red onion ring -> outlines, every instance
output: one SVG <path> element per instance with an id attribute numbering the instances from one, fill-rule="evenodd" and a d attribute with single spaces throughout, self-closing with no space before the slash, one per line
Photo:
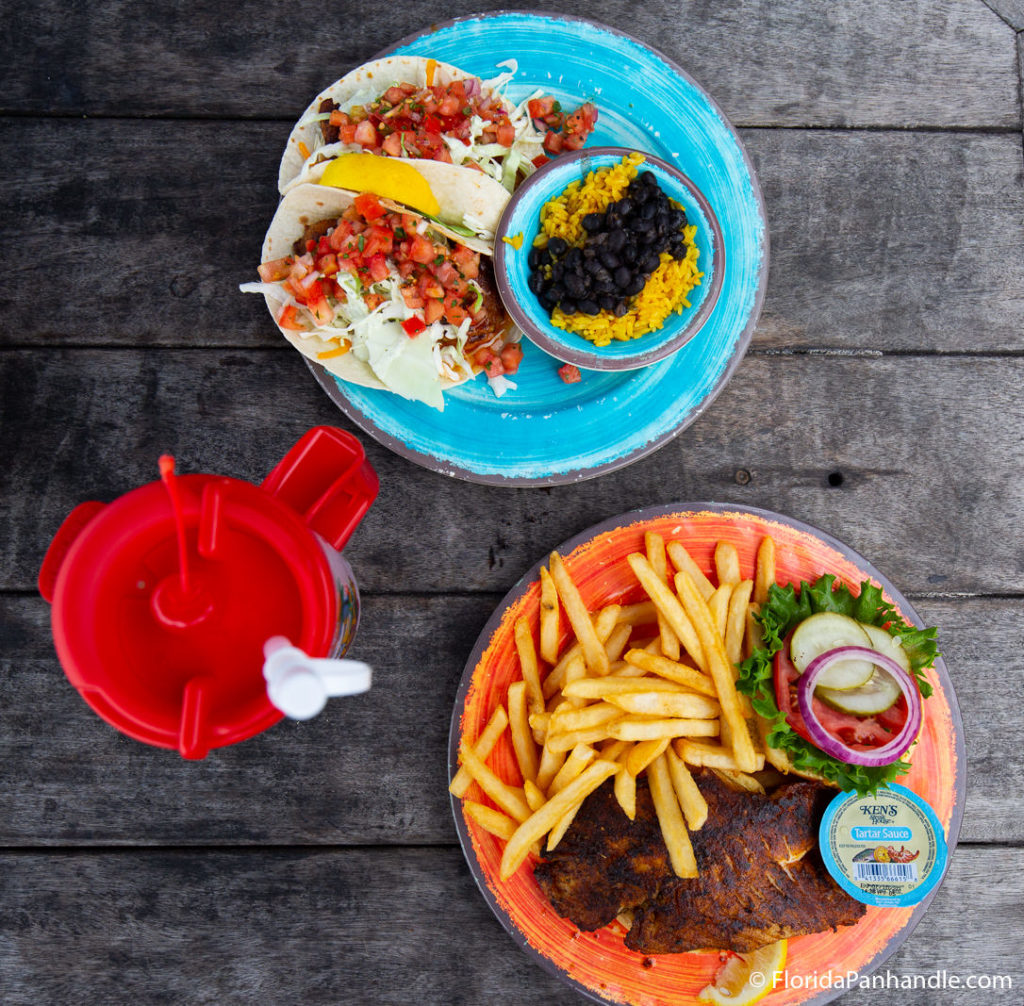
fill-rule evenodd
<path id="1" fill-rule="evenodd" d="M 867 647 L 850 645 L 838 647 L 821 654 L 812 660 L 798 681 L 797 692 L 800 711 L 807 728 L 815 743 L 824 753 L 847 763 L 874 767 L 890 764 L 902 756 L 912 745 L 921 727 L 922 709 L 920 694 L 917 685 L 903 669 L 890 657 Z M 891 740 L 881 747 L 866 751 L 859 751 L 851 748 L 830 734 L 819 721 L 814 711 L 812 700 L 817 681 L 825 669 L 838 661 L 852 658 L 868 660 L 892 676 L 899 686 L 907 703 L 908 715 L 902 730 Z"/>

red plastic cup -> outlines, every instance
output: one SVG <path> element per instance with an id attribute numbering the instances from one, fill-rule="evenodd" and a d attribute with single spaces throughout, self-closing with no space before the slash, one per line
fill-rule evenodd
<path id="1" fill-rule="evenodd" d="M 359 597 L 355 577 L 340 552 L 377 495 L 379 482 L 357 438 L 325 425 L 308 431 L 259 485 L 211 474 L 169 476 L 141 487 L 108 504 L 92 501 L 79 504 L 63 522 L 48 550 L 39 575 L 39 591 L 52 605 L 52 627 L 57 652 L 66 675 L 94 711 L 128 736 L 156 746 L 176 749 L 187 759 L 203 758 L 209 750 L 244 740 L 279 722 L 283 713 L 271 703 L 262 671 L 265 641 L 280 635 L 312 657 L 339 657 L 349 647 L 358 623 Z"/>

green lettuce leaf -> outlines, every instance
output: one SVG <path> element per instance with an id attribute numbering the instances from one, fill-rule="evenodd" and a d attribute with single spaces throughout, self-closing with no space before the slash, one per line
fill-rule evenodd
<path id="1" fill-rule="evenodd" d="M 933 664 L 938 654 L 935 628 L 919 629 L 909 625 L 898 616 L 893 605 L 884 599 L 880 588 L 868 581 L 861 583 L 859 594 L 853 595 L 845 584 L 836 585 L 836 577 L 827 573 L 812 584 L 802 581 L 798 590 L 792 585 L 770 587 L 768 599 L 757 618 L 762 630 L 762 645 L 741 665 L 737 688 L 749 696 L 754 710 L 770 722 L 767 744 L 784 751 L 796 769 L 813 773 L 834 783 L 844 790 L 855 790 L 859 793 L 872 793 L 908 772 L 911 765 L 900 760 L 885 766 L 871 767 L 847 764 L 827 755 L 795 733 L 788 725 L 776 702 L 773 673 L 773 660 L 789 632 L 800 622 L 815 613 L 824 611 L 837 612 L 884 629 L 897 638 L 910 661 L 913 676 L 923 697 L 931 696 L 933 690 L 924 677 L 924 670 Z"/>

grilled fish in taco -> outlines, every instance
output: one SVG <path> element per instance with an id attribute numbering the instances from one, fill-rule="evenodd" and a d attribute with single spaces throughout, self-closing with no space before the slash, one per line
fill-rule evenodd
<path id="1" fill-rule="evenodd" d="M 295 348 L 346 382 L 381 388 L 443 410 L 443 391 L 485 370 L 491 379 L 516 372 L 522 355 L 516 332 L 497 295 L 488 256 L 459 240 L 442 225 L 378 195 L 307 184 L 289 190 L 281 202 L 264 241 L 259 283 L 242 284 L 242 291 L 263 293 L 278 327 Z"/>
<path id="2" fill-rule="evenodd" d="M 513 77 L 511 72 L 486 83 L 454 66 L 422 57 L 392 56 L 361 65 L 318 95 L 304 113 L 289 138 L 279 171 L 279 188 L 284 193 L 290 185 L 307 180 L 311 167 L 343 152 L 364 151 L 384 156 L 447 163 L 479 171 L 501 183 L 509 192 L 552 153 L 582 148 L 597 119 L 597 110 L 590 102 L 566 116 L 556 101 L 539 91 L 517 105 L 501 95 L 500 88 Z"/>

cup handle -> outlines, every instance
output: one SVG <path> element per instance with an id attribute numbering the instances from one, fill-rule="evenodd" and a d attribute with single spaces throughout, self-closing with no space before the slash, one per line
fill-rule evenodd
<path id="1" fill-rule="evenodd" d="M 337 550 L 341 550 L 376 497 L 379 490 L 379 480 L 358 439 L 351 434 L 333 427 L 319 426 L 311 429 L 294 445 L 263 481 L 262 488 L 300 514 L 308 526 Z"/>
<path id="2" fill-rule="evenodd" d="M 55 593 L 57 577 L 67 555 L 75 541 L 84 529 L 107 504 L 97 501 L 86 501 L 75 507 L 62 523 L 46 552 L 37 581 L 40 594 L 47 602 L 52 603 Z"/>

